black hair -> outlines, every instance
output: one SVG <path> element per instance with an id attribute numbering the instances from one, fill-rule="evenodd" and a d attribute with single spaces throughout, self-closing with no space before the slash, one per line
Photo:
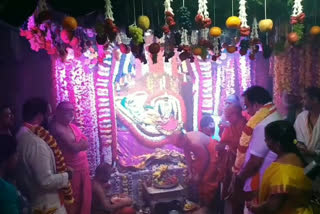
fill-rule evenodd
<path id="1" fill-rule="evenodd" d="M 0 135 L 0 143 L 1 147 L 0 152 L 0 163 L 2 163 L 7 160 L 13 155 L 16 153 L 16 148 L 17 144 L 15 138 L 13 136 L 7 135 Z"/>
<path id="2" fill-rule="evenodd" d="M 110 176 L 112 172 L 112 168 L 110 164 L 106 163 L 100 163 L 97 167 L 95 171 L 95 175 L 103 175 Z"/>
<path id="3" fill-rule="evenodd" d="M 276 121 L 272 122 L 265 127 L 265 137 L 271 139 L 271 140 L 279 142 L 281 149 L 284 153 L 293 153 L 295 154 L 300 158 L 304 165 L 306 165 L 306 163 L 295 142 L 296 140 L 296 133 L 294 128 L 292 124 L 288 121 L 282 120 L 278 120 L 280 121 Z"/>
<path id="4" fill-rule="evenodd" d="M 45 115 L 48 111 L 48 102 L 45 100 L 41 98 L 31 98 L 24 103 L 22 113 L 23 118 L 24 122 L 29 122 L 33 120 L 39 113 Z"/>
<path id="5" fill-rule="evenodd" d="M 206 128 L 208 127 L 210 123 L 214 123 L 214 121 L 212 117 L 208 115 L 204 115 L 206 116 L 203 116 L 200 122 L 200 128 Z"/>
<path id="6" fill-rule="evenodd" d="M 61 102 L 57 105 L 56 110 L 58 111 L 63 109 L 63 106 L 68 104 L 72 105 L 72 103 L 68 101 L 63 101 Z"/>
<path id="7" fill-rule="evenodd" d="M 10 109 L 12 108 L 8 105 L 0 105 L 0 115 L 4 110 L 8 109 Z"/>
<path id="8" fill-rule="evenodd" d="M 308 97 L 312 99 L 316 99 L 319 104 L 320 102 L 320 88 L 316 87 L 310 87 L 305 90 L 305 91 Z"/>
<path id="9" fill-rule="evenodd" d="M 270 94 L 265 88 L 258 86 L 251 86 L 241 95 L 245 97 L 246 97 L 250 103 L 255 104 L 259 104 L 264 105 L 272 101 L 272 98 Z"/>

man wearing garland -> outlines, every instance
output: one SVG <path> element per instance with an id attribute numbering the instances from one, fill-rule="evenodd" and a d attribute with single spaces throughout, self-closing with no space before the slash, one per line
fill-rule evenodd
<path id="1" fill-rule="evenodd" d="M 279 113 L 278 113 L 270 95 L 265 89 L 259 86 L 252 86 L 246 90 L 243 94 L 245 107 L 248 113 L 252 116 L 247 123 L 240 138 L 240 143 L 237 150 L 236 160 L 232 169 L 236 176 L 235 175 L 233 190 L 233 194 L 232 198 L 234 202 L 239 202 L 239 200 L 251 200 L 255 198 L 246 198 L 249 194 L 242 195 L 243 192 L 254 192 L 258 190 L 263 174 L 266 169 L 277 157 L 275 153 L 271 152 L 265 142 L 264 128 L 271 122 L 282 119 Z M 246 208 L 245 209 L 245 213 L 250 213 Z M 234 203 L 235 205 L 240 203 Z"/>
<path id="2" fill-rule="evenodd" d="M 40 98 L 31 98 L 23 106 L 23 116 L 24 124 L 19 131 L 17 135 L 18 146 L 17 147 L 18 156 L 17 177 L 17 183 L 21 191 L 29 200 L 32 209 L 32 213 L 45 213 L 66 214 L 66 210 L 63 204 L 73 203 L 72 189 L 69 181 L 72 176 L 71 170 L 66 168 L 62 154 L 55 140 L 46 129 L 48 122 L 48 118 L 50 110 L 48 103 L 44 100 Z"/>
<path id="3" fill-rule="evenodd" d="M 53 135 L 57 140 L 58 144 L 61 148 L 67 165 L 73 169 L 73 177 L 71 182 L 73 189 L 75 201 L 71 206 L 66 206 L 68 214 L 90 214 L 91 210 L 91 203 L 92 197 L 91 192 L 91 181 L 89 173 L 89 167 L 86 150 L 88 149 L 88 141 L 77 126 L 71 123 L 74 119 L 74 109 L 73 105 L 69 102 L 62 102 L 58 104 L 54 117 L 50 126 L 50 130 Z"/>

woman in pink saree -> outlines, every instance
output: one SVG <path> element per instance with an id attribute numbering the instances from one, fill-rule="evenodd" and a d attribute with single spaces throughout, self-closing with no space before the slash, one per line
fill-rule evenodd
<path id="1" fill-rule="evenodd" d="M 56 139 L 61 149 L 67 166 L 73 169 L 73 176 L 71 181 L 73 193 L 75 201 L 72 205 L 66 207 L 69 214 L 90 214 L 91 210 L 91 203 L 92 197 L 91 192 L 91 181 L 89 173 L 89 167 L 86 150 L 88 149 L 88 141 L 79 128 L 75 125 L 70 122 L 73 120 L 74 110 L 73 105 L 68 102 L 63 102 L 58 105 L 55 117 L 50 126 L 50 131 Z"/>

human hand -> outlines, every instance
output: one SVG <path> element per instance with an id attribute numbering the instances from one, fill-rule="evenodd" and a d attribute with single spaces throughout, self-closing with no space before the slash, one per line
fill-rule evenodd
<path id="1" fill-rule="evenodd" d="M 247 203 L 246 201 L 246 207 L 250 212 L 254 213 L 258 213 L 257 207 L 259 206 L 257 205 L 253 202 L 252 201 L 248 201 Z"/>

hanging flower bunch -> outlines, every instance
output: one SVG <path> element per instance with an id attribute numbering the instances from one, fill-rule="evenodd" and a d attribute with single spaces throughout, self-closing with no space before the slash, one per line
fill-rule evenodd
<path id="1" fill-rule="evenodd" d="M 167 35 L 173 30 L 176 25 L 176 23 L 174 19 L 174 15 L 173 10 L 171 7 L 171 2 L 174 0 L 165 0 L 164 4 L 165 12 L 165 17 L 166 23 L 162 28 L 163 32 Z"/>
<path id="2" fill-rule="evenodd" d="M 305 17 L 305 13 L 303 13 L 303 11 L 302 0 L 294 0 L 293 11 L 291 17 L 291 23 L 292 25 L 300 23 L 301 24 L 303 23 L 306 16 Z"/>
<path id="3" fill-rule="evenodd" d="M 258 26 L 257 19 L 254 17 L 252 25 L 252 31 L 250 37 L 250 53 L 249 58 L 252 60 L 256 59 L 255 58 L 255 54 L 258 53 L 259 49 L 259 45 L 258 44 L 260 43 L 258 31 Z"/>
<path id="4" fill-rule="evenodd" d="M 305 18 L 305 13 L 303 13 L 303 11 L 302 0 L 294 0 L 293 11 L 291 16 L 291 20 L 290 22 L 292 26 L 293 24 L 293 31 L 288 34 L 288 42 L 292 44 L 296 44 L 297 43 L 302 39 L 303 35 L 304 27 L 303 23 Z"/>
<path id="5" fill-rule="evenodd" d="M 240 0 L 239 3 L 239 17 L 241 21 L 240 32 L 241 36 L 245 36 L 245 37 L 250 35 L 250 28 L 247 23 L 247 19 L 246 6 L 246 0 Z"/>
<path id="6" fill-rule="evenodd" d="M 48 7 L 46 3 L 46 0 L 39 0 L 38 3 L 38 8 L 35 15 L 36 15 L 35 18 L 35 22 L 38 24 L 42 24 L 44 22 L 52 19 L 52 15 L 48 9 Z"/>
<path id="7" fill-rule="evenodd" d="M 105 22 L 103 23 L 97 23 L 95 29 L 96 27 L 96 34 L 97 32 L 96 38 L 97 44 L 100 45 L 104 45 L 108 42 L 106 41 L 112 42 L 114 41 L 119 31 L 119 30 L 115 24 L 114 23 L 114 19 L 112 9 L 111 0 L 105 0 Z"/>
<path id="8" fill-rule="evenodd" d="M 195 18 L 195 21 L 201 29 L 204 28 L 209 28 L 212 23 L 211 19 L 209 17 L 209 13 L 207 7 L 207 0 L 198 0 L 198 13 Z"/>
<path id="9" fill-rule="evenodd" d="M 179 26 L 181 29 L 181 43 L 179 47 L 178 46 L 178 51 L 181 52 L 179 55 L 180 60 L 183 61 L 187 59 L 194 60 L 191 49 L 189 41 L 188 35 L 190 31 L 192 26 L 191 19 L 191 15 L 188 9 L 183 5 L 183 6 L 179 8 L 177 13 L 179 18 L 178 20 Z"/>

